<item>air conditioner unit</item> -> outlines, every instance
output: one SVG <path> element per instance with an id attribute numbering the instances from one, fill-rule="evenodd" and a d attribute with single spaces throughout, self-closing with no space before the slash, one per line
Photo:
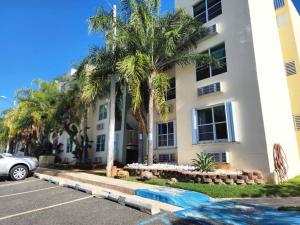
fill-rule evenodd
<path id="1" fill-rule="evenodd" d="M 219 92 L 221 92 L 221 83 L 219 82 L 217 83 L 212 84 L 202 87 L 198 88 L 197 93 L 198 91 L 198 96 L 203 96 L 214 93 Z"/>
<path id="2" fill-rule="evenodd" d="M 96 129 L 99 130 L 103 130 L 104 128 L 104 123 L 99 123 L 101 124 L 97 124 Z"/>
<path id="3" fill-rule="evenodd" d="M 229 152 L 207 152 L 207 154 L 211 155 L 216 163 L 230 163 L 229 154 Z"/>
<path id="4" fill-rule="evenodd" d="M 94 162 L 98 164 L 102 164 L 102 157 L 95 157 L 94 160 Z"/>
<path id="5" fill-rule="evenodd" d="M 169 104 L 168 111 L 169 113 L 173 113 L 174 111 L 174 105 L 173 104 Z"/>
<path id="6" fill-rule="evenodd" d="M 294 75 L 297 73 L 296 68 L 296 66 L 295 61 L 291 61 L 291 62 L 286 63 L 285 66 L 287 76 Z"/>
<path id="7" fill-rule="evenodd" d="M 219 28 L 217 24 L 213 24 L 212 26 L 207 27 L 206 31 L 199 34 L 199 40 L 203 40 L 219 33 Z"/>

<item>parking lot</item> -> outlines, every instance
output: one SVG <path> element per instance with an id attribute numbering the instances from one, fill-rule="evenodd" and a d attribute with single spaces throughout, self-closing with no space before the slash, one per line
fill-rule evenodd
<path id="1" fill-rule="evenodd" d="M 17 182 L 8 181 L 1 178 L 0 181 L 0 224 L 3 225 L 129 225 L 166 225 L 193 224 L 186 221 L 182 221 L 169 214 L 163 213 L 155 216 L 151 216 L 134 209 L 103 199 L 93 198 L 91 195 L 67 188 L 62 187 L 34 178 L 29 178 L 23 181 Z"/>
<path id="2" fill-rule="evenodd" d="M 137 224 L 149 218 L 150 216 L 141 212 L 115 203 L 107 200 L 94 198 L 90 195 L 77 191 L 59 186 L 33 178 L 29 178 L 24 181 L 18 182 L 13 182 L 4 180 L 0 180 L 0 225 L 44 225 L 73 224 L 92 225 Z"/>

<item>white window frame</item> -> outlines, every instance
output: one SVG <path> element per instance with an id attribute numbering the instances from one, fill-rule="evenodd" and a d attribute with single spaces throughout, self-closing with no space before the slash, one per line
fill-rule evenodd
<path id="1" fill-rule="evenodd" d="M 105 152 L 106 140 L 106 135 L 104 134 L 100 135 L 97 135 L 96 140 L 96 152 Z M 104 143 L 100 142 L 102 141 L 101 138 L 102 137 L 104 136 Z M 101 149 L 101 146 L 104 146 L 104 149 Z M 100 140 L 98 143 L 99 138 Z M 99 151 L 98 149 L 99 146 Z M 103 144 L 105 145 L 102 145 Z"/>
<path id="2" fill-rule="evenodd" d="M 198 131 L 197 135 L 197 140 L 199 144 L 212 143 L 223 143 L 228 142 L 228 137 L 229 133 L 228 128 L 228 118 L 226 112 L 226 107 L 224 103 L 220 103 L 209 107 L 198 109 L 197 110 L 197 131 Z M 225 139 L 217 139 L 216 134 L 216 126 L 217 124 L 221 124 L 225 123 L 225 122 L 215 122 L 214 113 L 214 108 L 220 106 L 224 106 L 225 108 L 225 116 L 226 120 L 227 138 Z M 208 140 L 200 141 L 199 138 L 199 127 L 202 126 L 209 126 L 207 125 L 212 125 L 213 127 L 213 140 Z M 208 124 L 199 125 L 198 122 L 198 111 L 205 110 L 207 109 L 212 109 L 212 123 Z"/>
<path id="3" fill-rule="evenodd" d="M 196 64 L 196 81 L 199 82 L 203 80 L 211 78 L 225 73 L 228 72 L 227 54 L 226 50 L 226 46 L 225 42 L 223 42 L 218 44 L 217 44 L 206 50 L 202 51 L 202 53 L 207 52 L 208 52 L 208 56 L 211 57 L 212 55 L 212 49 L 221 45 L 224 44 L 225 56 L 221 58 L 218 58 L 219 61 L 226 60 L 226 72 L 221 73 L 213 75 L 213 66 L 210 64 L 208 65 L 209 69 L 209 77 L 202 79 L 198 80 L 197 77 L 197 73 L 199 68 L 200 69 L 207 66 L 207 64 L 205 65 L 200 65 Z"/>
<path id="4" fill-rule="evenodd" d="M 208 0 L 202 0 L 200 1 L 205 1 L 205 11 L 202 13 L 196 16 L 194 15 L 195 18 L 199 17 L 199 15 L 205 14 L 206 21 L 203 23 L 207 23 L 213 19 L 209 19 L 209 9 L 213 8 L 214 7 L 219 4 L 221 4 L 221 9 L 222 13 L 219 15 L 213 18 L 214 19 L 219 16 L 223 14 L 223 9 L 222 0 L 221 1 L 217 3 L 212 6 L 208 7 Z M 193 8 L 200 2 L 199 0 L 197 3 L 193 5 Z"/>
<path id="5" fill-rule="evenodd" d="M 157 123 L 156 126 L 157 133 L 156 136 L 157 138 L 156 143 L 157 149 L 167 149 L 176 148 L 177 144 L 177 140 L 176 135 L 177 135 L 176 126 L 176 121 L 174 120 L 172 120 L 170 121 Z M 171 123 L 171 122 L 173 123 L 173 127 L 174 133 L 170 133 L 159 135 L 159 125 L 166 124 Z M 171 134 L 173 134 L 174 138 L 174 145 L 163 146 L 159 146 L 159 137 L 162 136 L 167 136 L 167 143 L 169 142 L 169 138 L 168 136 Z M 167 130 L 168 132 L 168 128 L 167 126 Z"/>
<path id="6" fill-rule="evenodd" d="M 99 119 L 98 117 L 99 121 L 101 121 L 107 119 L 108 115 L 108 104 L 103 104 L 99 106 Z M 106 112 L 102 112 L 101 109 L 104 108 L 105 109 L 106 107 Z"/>
<path id="7" fill-rule="evenodd" d="M 72 153 L 73 151 L 73 141 L 72 143 L 71 138 L 67 138 L 67 144 L 66 149 L 66 153 Z"/>

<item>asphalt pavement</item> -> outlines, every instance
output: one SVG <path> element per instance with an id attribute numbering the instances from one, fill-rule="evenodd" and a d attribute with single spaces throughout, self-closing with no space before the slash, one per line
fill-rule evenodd
<path id="1" fill-rule="evenodd" d="M 139 211 L 107 200 L 94 198 L 91 195 L 67 188 L 62 187 L 34 178 L 29 178 L 24 181 L 14 182 L 3 180 L 0 181 L 0 224 L 3 225 L 79 225 L 117 225 L 138 224 L 149 218 L 150 216 Z"/>
<path id="2" fill-rule="evenodd" d="M 103 199 L 95 198 L 88 194 L 68 188 L 61 187 L 51 183 L 34 178 L 29 178 L 23 181 L 17 182 L 9 181 L 2 178 L 0 180 L 0 224 L 3 225 L 166 225 L 193 224 L 193 223 L 175 218 L 173 215 L 164 213 L 155 216 L 151 216 L 135 209 L 131 208 Z"/>

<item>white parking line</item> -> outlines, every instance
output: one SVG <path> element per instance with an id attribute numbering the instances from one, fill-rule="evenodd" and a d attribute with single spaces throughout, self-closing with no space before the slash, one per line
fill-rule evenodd
<path id="1" fill-rule="evenodd" d="M 41 180 L 28 180 L 30 181 L 17 182 L 6 184 L 0 185 L 0 189 L 2 187 L 5 187 L 17 185 L 26 183 L 30 183 L 39 181 Z"/>
<path id="2" fill-rule="evenodd" d="M 41 189 L 31 190 L 33 191 L 21 192 L 12 194 L 4 195 L 0 196 L 0 198 L 10 197 L 15 196 L 27 194 L 37 192 L 51 189 L 60 188 L 61 188 L 60 186 L 56 186 L 54 187 L 50 187 Z"/>
<path id="3" fill-rule="evenodd" d="M 0 217 L 0 221 L 1 221 L 12 218 L 24 215 L 33 213 L 46 210 L 65 205 L 81 201 L 88 199 L 93 198 L 93 196 L 88 196 L 86 197 L 85 197 L 77 199 L 70 201 L 57 204 L 41 208 L 32 210 L 19 213 L 3 217 Z"/>

